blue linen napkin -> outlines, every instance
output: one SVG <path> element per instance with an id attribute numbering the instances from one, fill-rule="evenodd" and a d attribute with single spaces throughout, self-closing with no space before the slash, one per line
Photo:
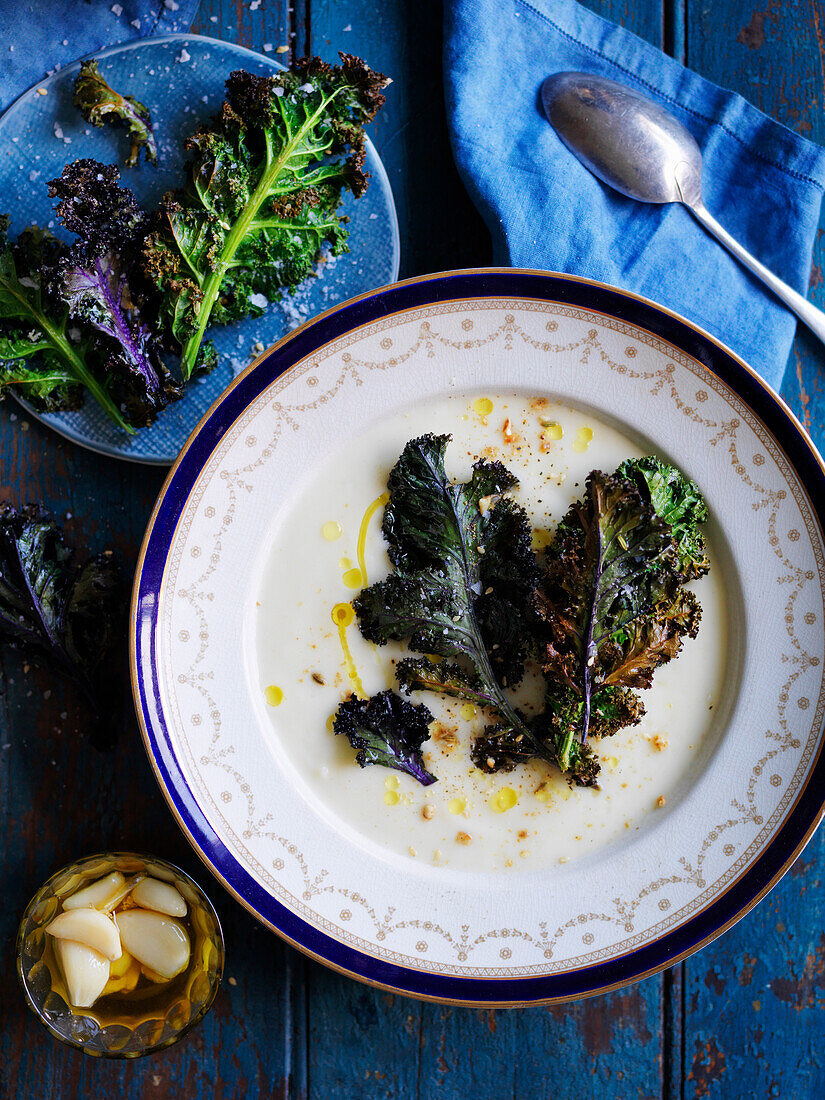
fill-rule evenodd
<path id="1" fill-rule="evenodd" d="M 4 35 L 0 48 L 0 111 L 5 110 L 14 99 L 51 70 L 108 46 L 134 38 L 189 30 L 198 7 L 199 0 L 27 0 L 0 0 L 0 26 Z"/>
<path id="2" fill-rule="evenodd" d="M 646 296 L 693 320 L 735 350 L 778 390 L 794 335 L 795 318 L 677 204 L 654 207 L 625 198 L 600 182 L 567 150 L 544 117 L 538 97 L 541 82 L 552 72 L 571 70 L 594 72 L 621 81 L 663 104 L 694 134 L 706 158 L 703 179 L 706 206 L 751 252 L 798 291 L 806 293 L 825 179 L 825 151 L 765 116 L 745 100 L 701 78 L 644 41 L 568 0 L 448 0 L 445 16 L 445 85 L 454 156 L 468 190 L 491 231 L 496 264 L 554 270 L 590 277 Z"/>

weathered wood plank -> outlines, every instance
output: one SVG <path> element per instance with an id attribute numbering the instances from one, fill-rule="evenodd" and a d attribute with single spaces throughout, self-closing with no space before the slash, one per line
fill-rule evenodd
<path id="1" fill-rule="evenodd" d="M 333 60 L 338 50 L 361 54 L 373 68 L 390 74 L 395 82 L 387 91 L 387 104 L 369 131 L 388 171 L 402 230 L 402 276 L 489 263 L 490 250 L 489 235 L 466 194 L 453 165 L 447 132 L 441 77 L 441 5 L 435 0 L 396 0 L 378 5 L 369 0 L 354 0 L 345 4 L 332 0 L 313 0 L 311 7 L 311 51 Z"/>
<path id="2" fill-rule="evenodd" d="M 685 1098 L 712 1097 L 728 1100 L 757 1096 L 813 1098 L 825 1093 L 825 1070 L 821 1042 L 825 987 L 825 943 L 822 939 L 823 911 L 820 888 L 825 862 L 825 842 L 820 832 L 793 870 L 764 902 L 721 939 L 687 962 L 685 969 Z M 709 6 L 698 0 L 687 0 L 687 63 L 704 75 L 743 94 L 771 116 L 817 142 L 824 143 L 823 64 L 825 11 L 820 1 L 755 4 L 740 0 Z M 781 392 L 821 448 L 825 442 L 825 402 L 822 346 L 805 332 L 798 333 Z M 815 252 L 810 295 L 823 306 L 821 228 Z"/>
<path id="3" fill-rule="evenodd" d="M 825 144 L 825 111 L 823 107 L 823 79 L 825 60 L 825 9 L 820 0 L 789 0 L 785 3 L 754 4 L 747 0 L 730 0 L 710 7 L 699 0 L 689 0 L 687 28 L 688 63 L 706 76 L 741 93 L 774 118 L 812 140 Z M 781 392 L 821 448 L 825 445 L 825 392 L 822 369 L 823 347 L 805 332 L 800 332 L 792 353 Z M 822 287 L 824 218 L 815 249 L 810 294 L 821 307 L 825 302 Z"/>
<path id="4" fill-rule="evenodd" d="M 124 652 L 121 713 L 111 717 L 120 734 L 115 749 L 100 754 L 87 743 L 88 714 L 61 682 L 39 670 L 24 671 L 24 663 L 12 654 L 0 657 L 0 809 L 4 834 L 0 865 L 4 894 L 0 922 L 0 984 L 6 993 L 0 1000 L 0 1096 L 12 1098 L 117 1095 L 129 1100 L 141 1097 L 302 1097 L 306 1095 L 304 960 L 258 924 L 217 885 L 189 848 L 159 793 L 136 728 Z M 20 914 L 33 893 L 50 873 L 72 858 L 106 848 L 134 848 L 157 852 L 182 865 L 206 887 L 221 915 L 227 944 L 227 976 L 212 1013 L 187 1039 L 167 1052 L 130 1064 L 92 1060 L 53 1041 L 28 1012 L 15 984 L 13 945 Z M 114 546 L 122 556 L 126 581 L 130 580 L 145 525 L 164 473 L 92 455 L 25 417 L 12 400 L 0 407 L 0 497 L 19 503 L 36 500 L 64 518 L 70 538 L 95 550 Z M 196 30 L 257 46 L 286 41 L 287 3 L 270 1 L 252 13 L 248 4 L 204 0 Z"/>

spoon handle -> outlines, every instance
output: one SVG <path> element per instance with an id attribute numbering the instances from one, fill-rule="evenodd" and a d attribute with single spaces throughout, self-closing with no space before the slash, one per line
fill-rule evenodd
<path id="1" fill-rule="evenodd" d="M 731 235 L 722 226 L 709 212 L 701 201 L 685 204 L 697 220 L 714 236 L 747 268 L 767 285 L 779 299 L 785 303 L 809 329 L 825 344 L 825 313 L 792 288 L 761 263 Z"/>

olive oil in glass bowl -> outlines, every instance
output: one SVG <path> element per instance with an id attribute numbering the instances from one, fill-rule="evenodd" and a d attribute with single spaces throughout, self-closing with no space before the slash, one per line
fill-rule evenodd
<path id="1" fill-rule="evenodd" d="M 176 866 L 153 856 L 117 852 L 90 856 L 68 865 L 51 877 L 38 891 L 24 913 L 17 939 L 17 970 L 29 1006 L 54 1037 L 93 1056 L 135 1058 L 174 1044 L 206 1014 L 218 991 L 224 963 L 224 944 L 219 919 L 208 899 L 196 883 Z M 72 1007 L 55 951 L 55 940 L 44 929 L 63 909 L 63 901 L 78 891 L 117 870 L 126 877 L 144 875 L 171 884 L 186 901 L 187 911 L 182 920 L 191 944 L 190 960 L 183 971 L 167 982 L 153 982 L 142 978 L 133 989 L 101 995 L 91 1008 Z"/>

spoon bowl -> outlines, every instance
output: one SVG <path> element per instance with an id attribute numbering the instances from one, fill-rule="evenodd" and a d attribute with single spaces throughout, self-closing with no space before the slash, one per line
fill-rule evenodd
<path id="1" fill-rule="evenodd" d="M 541 87 L 541 98 L 547 117 L 565 144 L 592 173 L 614 189 L 630 198 L 647 203 L 663 204 L 682 200 L 675 170 L 683 166 L 681 175 L 694 174 L 698 181 L 701 177 L 702 157 L 696 140 L 667 110 L 619 82 L 585 73 L 563 72 L 548 77 Z"/>

